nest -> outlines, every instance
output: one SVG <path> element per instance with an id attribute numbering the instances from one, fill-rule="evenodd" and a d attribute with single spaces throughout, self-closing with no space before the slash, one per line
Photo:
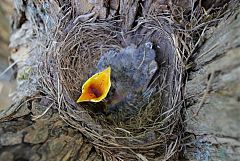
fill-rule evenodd
<path id="1" fill-rule="evenodd" d="M 59 24 L 54 35 L 47 42 L 48 49 L 45 55 L 45 59 L 39 67 L 39 72 L 42 77 L 40 83 L 44 93 L 54 100 L 55 108 L 58 109 L 60 116 L 71 126 L 77 129 L 86 136 L 96 149 L 104 155 L 106 160 L 166 160 L 173 159 L 176 153 L 180 148 L 181 136 L 182 138 L 181 112 L 183 100 L 182 91 L 184 72 L 184 68 L 187 69 L 187 64 L 191 55 L 196 49 L 200 42 L 201 35 L 205 32 L 210 23 L 203 24 L 200 30 L 199 28 L 197 33 L 193 29 L 205 20 L 196 13 L 191 13 L 203 21 L 196 21 L 191 30 L 179 29 L 179 19 L 185 20 L 185 18 L 176 16 L 174 17 L 169 14 L 163 14 L 154 16 L 150 15 L 139 19 L 137 26 L 127 33 L 123 33 L 119 27 L 122 21 L 109 21 L 89 23 L 77 22 L 72 19 L 65 20 Z M 103 53 L 111 49 L 120 50 L 126 47 L 129 42 L 139 45 L 148 41 L 152 42 L 157 54 L 156 60 L 159 66 L 159 70 L 154 77 L 148 91 L 145 92 L 146 105 L 140 109 L 137 115 L 126 121 L 110 120 L 106 118 L 104 114 L 95 113 L 89 109 L 88 105 L 75 103 L 81 92 L 81 88 L 83 84 L 91 75 L 95 68 L 98 61 Z M 151 93 L 151 88 L 157 88 L 155 92 Z M 174 12 L 178 14 L 181 10 L 174 9 Z M 173 22 L 177 24 L 174 26 L 169 26 Z"/>

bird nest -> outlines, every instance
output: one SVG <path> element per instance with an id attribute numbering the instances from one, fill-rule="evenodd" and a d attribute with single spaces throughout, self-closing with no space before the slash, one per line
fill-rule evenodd
<path id="1" fill-rule="evenodd" d="M 106 160 L 166 160 L 173 158 L 179 148 L 181 137 L 181 116 L 182 98 L 181 93 L 183 81 L 183 61 L 182 54 L 179 50 L 179 40 L 174 36 L 173 31 L 169 24 L 170 19 L 150 16 L 139 20 L 138 25 L 129 32 L 123 32 L 121 28 L 121 21 L 109 21 L 89 23 L 77 22 L 71 19 L 60 23 L 56 30 L 54 35 L 50 36 L 46 42 L 47 50 L 39 68 L 39 72 L 41 76 L 40 82 L 42 90 L 47 95 L 54 101 L 54 108 L 58 110 L 60 115 L 69 125 L 83 133 L 99 152 L 103 154 Z M 156 61 L 158 65 L 158 69 L 154 75 L 147 89 L 143 94 L 144 105 L 140 107 L 136 114 L 125 120 L 121 120 L 109 118 L 104 113 L 98 112 L 98 108 L 101 108 L 101 103 L 90 104 L 88 103 L 75 103 L 81 93 L 81 88 L 83 84 L 96 70 L 96 66 L 102 55 L 106 52 L 110 50 L 120 51 L 131 44 L 139 46 L 148 42 L 152 43 L 152 47 L 156 54 Z"/>
<path id="2" fill-rule="evenodd" d="M 59 112 L 61 116 L 69 125 L 83 133 L 96 148 L 103 153 L 107 160 L 114 159 L 124 160 L 149 159 L 166 160 L 173 157 L 179 145 L 181 134 L 180 132 L 181 128 L 180 121 L 182 72 L 181 59 L 177 53 L 176 47 L 171 29 L 165 25 L 159 24 L 159 20 L 167 25 L 166 21 L 155 18 L 149 19 L 142 19 L 138 26 L 129 34 L 121 32 L 118 21 L 87 23 L 62 23 L 57 29 L 54 36 L 48 42 L 48 50 L 45 54 L 45 59 L 39 69 L 40 74 L 42 75 L 41 84 L 45 93 L 55 100 L 55 107 Z M 159 68 L 152 79 L 147 91 L 143 93 L 144 104 L 137 113 L 126 120 L 111 119 L 104 114 L 96 111 L 102 103 L 96 103 L 91 105 L 84 103 L 76 103 L 77 98 L 80 96 L 83 83 L 91 76 L 102 54 L 112 49 L 116 51 L 120 51 L 132 43 L 138 46 L 147 42 L 151 42 L 156 53 L 156 60 Z"/>
<path id="3" fill-rule="evenodd" d="M 108 159 L 113 158 L 121 160 L 152 159 L 168 159 L 172 157 L 178 148 L 179 142 L 181 135 L 179 132 L 181 127 L 179 122 L 180 118 L 181 102 L 181 94 L 182 68 L 180 62 L 171 33 L 158 24 L 156 19 L 147 20 L 143 20 L 141 24 L 134 32 L 134 36 L 122 35 L 118 27 L 118 23 L 113 21 L 109 22 L 86 23 L 68 24 L 68 26 L 59 26 L 54 37 L 55 43 L 50 43 L 49 51 L 46 53 L 45 62 L 39 69 L 42 76 L 41 82 L 45 92 L 55 100 L 55 104 L 61 116 L 68 124 L 82 132 L 97 149 L 106 155 Z M 95 112 L 100 105 L 95 104 L 91 105 L 82 103 L 77 104 L 76 101 L 81 93 L 81 88 L 83 84 L 91 75 L 94 70 L 102 54 L 112 49 L 119 51 L 127 46 L 128 42 L 123 37 L 130 37 L 128 40 L 133 42 L 136 46 L 149 41 L 153 44 L 153 48 L 156 53 L 156 60 L 160 69 L 155 74 L 147 90 L 143 94 L 144 104 L 135 115 L 126 120 L 111 119 L 103 113 Z M 143 35 L 150 33 L 148 37 Z"/>
<path id="4" fill-rule="evenodd" d="M 220 10 L 213 11 L 211 8 L 207 11 L 200 6 L 196 6 L 194 10 L 185 11 L 178 7 L 172 8 L 172 13 L 148 14 L 150 15 L 138 19 L 136 26 L 129 31 L 123 31 L 122 27 L 123 25 L 121 20 L 97 21 L 93 23 L 80 22 L 72 18 L 64 18 L 56 28 L 55 34 L 47 37 L 46 45 L 47 49 L 45 53 L 44 59 L 39 67 L 39 72 L 41 76 L 40 83 L 43 92 L 51 98 L 62 119 L 72 127 L 79 130 L 94 146 L 103 156 L 105 160 L 174 160 L 177 151 L 181 150 L 182 134 L 184 130 L 182 126 L 182 111 L 183 101 L 182 90 L 184 83 L 184 72 L 193 65 L 190 61 L 191 54 L 194 53 L 202 42 L 206 31 L 211 31 L 211 27 L 216 25 L 220 19 L 222 11 Z M 97 65 L 105 53 L 114 50 L 114 53 L 120 53 L 133 43 L 137 48 L 147 43 L 151 43 L 151 47 L 155 52 L 158 69 L 153 76 L 146 90 L 142 93 L 142 97 L 131 106 L 138 110 L 132 115 L 126 119 L 118 119 L 118 117 L 109 117 L 103 112 L 99 112 L 103 105 L 101 103 L 76 103 L 81 93 L 81 88 L 85 81 L 97 71 Z M 119 117 L 126 113 L 118 113 Z M 137 102 L 143 102 L 140 107 Z M 209 15 L 213 16 L 209 20 Z M 156 13 L 153 8 L 153 13 Z"/>

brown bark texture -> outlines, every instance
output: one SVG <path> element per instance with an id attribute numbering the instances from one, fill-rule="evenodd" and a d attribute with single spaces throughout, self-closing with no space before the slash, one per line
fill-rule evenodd
<path id="1" fill-rule="evenodd" d="M 10 51 L 8 47 L 9 42 L 10 30 L 10 16 L 13 10 L 11 1 L 7 0 L 4 0 L 0 2 L 0 102 L 1 102 L 0 106 L 0 110 L 3 108 L 8 106 L 11 105 L 11 99 L 9 99 L 9 93 L 14 90 L 14 82 L 10 81 L 11 79 L 11 71 L 8 70 L 7 72 L 6 68 L 7 68 L 9 63 L 8 60 L 10 56 Z"/>
<path id="2" fill-rule="evenodd" d="M 195 146 L 189 148 L 186 153 L 190 158 L 194 160 L 198 158 L 200 160 L 239 160 L 240 156 L 240 123 L 239 125 L 240 117 L 240 104 L 239 100 L 240 92 L 240 36 L 239 32 L 240 30 L 240 10 L 238 9 L 236 13 L 227 20 L 221 22 L 212 35 L 194 56 L 194 65 L 195 63 L 194 71 L 190 72 L 188 80 L 186 84 L 186 91 L 185 96 L 187 100 L 186 118 L 186 131 L 194 135 L 196 139 L 193 144 Z"/>

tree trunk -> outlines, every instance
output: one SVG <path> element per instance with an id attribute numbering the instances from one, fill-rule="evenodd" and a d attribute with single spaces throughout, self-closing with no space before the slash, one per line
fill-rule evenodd
<path id="1" fill-rule="evenodd" d="M 12 10 L 11 3 L 10 1 L 1 1 L 0 4 L 0 18 L 1 16 L 0 25 L 0 31 L 1 29 L 0 36 L 0 49 L 1 47 L 0 54 L 0 58 L 3 57 L 8 57 L 9 55 L 8 45 L 9 41 L 9 32 L 10 28 L 9 21 L 9 17 L 7 17 L 11 14 Z"/>
<path id="2" fill-rule="evenodd" d="M 10 21 L 9 23 L 11 12 L 12 14 L 12 5 L 10 1 L 8 0 L 3 0 L 5 1 L 0 1 L 0 102 L 1 102 L 0 106 L 0 110 L 3 109 L 3 108 L 11 105 L 11 100 L 8 95 L 12 91 L 14 91 L 15 82 L 9 82 L 9 81 L 11 78 L 11 72 L 9 71 L 5 71 L 5 70 L 8 66 L 8 59 L 10 56 L 10 52 L 8 46 L 9 42 L 10 28 Z"/>
<path id="3" fill-rule="evenodd" d="M 222 21 L 212 36 L 205 43 L 194 56 L 194 61 L 195 65 L 194 70 L 190 72 L 186 86 L 186 92 L 187 106 L 185 122 L 186 124 L 186 131 L 194 135 L 195 139 L 193 143 L 189 148 L 188 146 L 186 153 L 188 157 L 194 160 L 239 160 L 240 156 L 240 95 L 240 32 L 240 10 L 238 9 L 235 14 L 226 20 Z"/>
<path id="4" fill-rule="evenodd" d="M 182 141 L 184 150 L 180 151 L 178 155 L 190 160 L 238 160 L 240 156 L 240 80 L 240 13 L 239 7 L 232 15 L 226 15 L 224 20 L 221 21 L 217 28 L 212 28 L 214 32 L 210 38 L 192 55 L 191 59 L 193 66 L 188 72 L 186 80 L 184 97 L 186 102 L 186 108 L 183 108 L 183 122 L 186 138 L 191 138 Z M 60 160 L 71 160 L 88 161 L 107 160 L 104 152 L 97 149 L 77 130 L 68 125 L 59 115 L 56 111 L 48 106 L 47 100 L 42 99 L 38 99 L 39 93 L 35 93 L 35 87 L 26 86 L 30 89 L 28 93 L 18 90 L 21 96 L 17 95 L 18 101 L 8 109 L 0 113 L 0 160 L 37 160 L 47 160 L 51 161 Z M 169 2 L 157 1 L 138 1 L 119 0 L 101 1 L 73 0 L 68 3 L 61 0 L 55 1 L 33 1 L 15 0 L 14 5 L 15 11 L 13 17 L 13 22 L 12 26 L 13 30 L 10 41 L 10 47 L 12 50 L 12 58 L 17 62 L 18 70 L 18 81 L 24 85 L 27 68 L 25 62 L 27 62 L 33 44 L 32 39 L 36 33 L 32 30 L 37 27 L 44 28 L 45 25 L 53 28 L 59 15 L 50 15 L 55 18 L 48 20 L 48 14 L 54 14 L 49 10 L 63 10 L 64 6 L 71 5 L 75 9 L 82 21 L 99 19 L 103 20 L 117 14 L 126 16 L 122 28 L 125 31 L 129 31 L 135 24 L 140 12 L 146 13 L 154 8 L 159 3 L 163 11 Z M 143 156 L 139 159 L 146 160 Z M 140 6 L 146 9 L 143 11 Z"/>

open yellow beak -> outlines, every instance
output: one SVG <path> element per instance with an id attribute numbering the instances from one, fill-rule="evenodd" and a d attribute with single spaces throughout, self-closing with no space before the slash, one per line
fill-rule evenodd
<path id="1" fill-rule="evenodd" d="M 82 102 L 99 102 L 104 99 L 107 95 L 110 89 L 111 85 L 110 76 L 111 72 L 111 68 L 109 66 L 108 68 L 104 70 L 101 72 L 95 74 L 91 77 L 83 84 L 82 89 L 82 93 L 78 100 L 77 99 L 77 103 Z"/>

